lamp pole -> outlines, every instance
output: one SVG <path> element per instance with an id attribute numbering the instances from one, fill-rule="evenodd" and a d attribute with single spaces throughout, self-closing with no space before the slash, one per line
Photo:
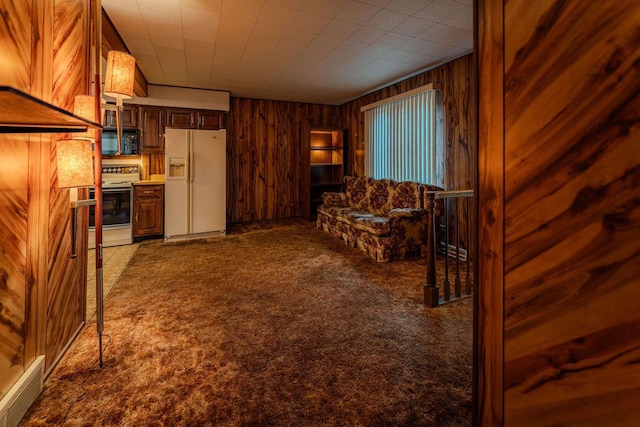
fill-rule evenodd
<path id="1" fill-rule="evenodd" d="M 99 127 L 96 133 L 94 156 L 95 160 L 94 164 L 95 172 L 95 197 L 96 201 L 95 212 L 95 256 L 96 278 L 96 320 L 99 350 L 99 368 L 103 369 L 103 355 L 102 334 L 104 330 L 103 291 L 103 253 L 102 230 L 103 223 L 102 214 L 102 166 L 101 135 L 102 131 Z M 102 59 L 101 39 L 102 35 L 101 25 L 102 15 L 101 0 L 93 0 L 94 10 L 94 61 L 94 89 L 96 116 L 98 123 L 102 123 L 102 83 L 101 79 Z"/>

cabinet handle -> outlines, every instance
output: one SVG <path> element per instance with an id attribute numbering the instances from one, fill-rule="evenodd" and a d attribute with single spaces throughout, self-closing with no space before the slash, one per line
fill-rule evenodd
<path id="1" fill-rule="evenodd" d="M 139 214 L 137 212 L 135 216 L 135 221 L 138 222 L 138 218 Z"/>

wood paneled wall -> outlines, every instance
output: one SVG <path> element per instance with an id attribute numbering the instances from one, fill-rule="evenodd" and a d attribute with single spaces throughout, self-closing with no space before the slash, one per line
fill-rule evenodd
<path id="1" fill-rule="evenodd" d="M 231 97 L 227 126 L 227 222 L 234 222 L 301 216 L 301 194 L 304 185 L 308 186 L 309 153 L 308 148 L 311 128 L 319 126 L 340 126 L 339 109 L 335 107 L 322 105 L 288 102 L 272 101 Z"/>
<path id="2" fill-rule="evenodd" d="M 47 368 L 51 368 L 84 320 L 84 297 L 87 265 L 86 250 L 87 227 L 86 212 L 80 216 L 79 257 L 73 260 L 69 257 L 71 244 L 69 190 L 58 190 L 55 166 L 55 141 L 65 135 L 33 134 L 29 135 L 0 135 L 0 274 L 0 399 L 38 355 L 45 353 Z M 87 53 L 89 0 L 21 1 L 0 0 L 0 37 L 2 41 L 3 63 L 0 72 L 0 84 L 12 86 L 66 109 L 72 109 L 74 94 L 87 93 L 88 83 Z"/>
<path id="3" fill-rule="evenodd" d="M 473 88 L 473 66 L 472 55 L 470 54 L 438 67 L 366 95 L 342 106 L 344 125 L 348 130 L 350 167 L 346 173 L 361 176 L 364 172 L 364 114 L 359 111 L 362 106 L 432 83 L 441 87 L 443 107 L 445 148 L 444 153 L 444 187 L 448 190 L 474 189 L 474 169 L 476 118 Z"/>
<path id="4" fill-rule="evenodd" d="M 360 110 L 361 106 L 398 94 L 429 83 L 438 83 L 442 88 L 445 122 L 445 148 L 444 152 L 445 186 L 448 190 L 474 188 L 475 106 L 473 90 L 472 56 L 468 55 L 437 68 L 420 74 L 340 106 L 332 106 L 237 98 L 232 98 L 228 121 L 228 144 L 227 221 L 234 222 L 297 216 L 302 214 L 301 195 L 309 185 L 308 171 L 309 167 L 309 131 L 312 127 L 329 126 L 345 128 L 348 153 L 346 174 L 361 175 L 364 169 L 363 142 L 364 117 Z M 466 235 L 466 227 L 462 227 L 463 235 Z"/>
<path id="5" fill-rule="evenodd" d="M 481 234 L 480 268 L 481 300 L 488 305 L 479 318 L 481 349 L 500 350 L 504 338 L 503 385 L 497 376 L 481 388 L 491 397 L 504 392 L 504 425 L 636 426 L 640 418 L 640 348 L 637 343 L 640 330 L 640 201 L 639 195 L 640 175 L 640 5 L 637 1 L 593 2 L 542 0 L 533 5 L 526 0 L 511 0 L 496 6 L 494 2 L 479 1 L 479 72 L 481 85 L 480 100 L 480 194 L 494 212 L 503 212 L 504 216 L 483 214 L 485 207 L 480 205 L 479 229 L 488 231 L 484 240 Z M 479 402 L 485 426 L 502 421 L 492 417 L 487 402 Z M 488 312 L 504 304 L 504 323 Z M 480 361 L 480 373 L 495 360 L 495 356 Z M 503 286 L 494 293 L 493 286 Z"/>

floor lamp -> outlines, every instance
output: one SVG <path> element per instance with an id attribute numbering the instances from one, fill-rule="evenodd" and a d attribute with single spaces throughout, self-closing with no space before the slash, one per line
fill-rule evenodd
<path id="1" fill-rule="evenodd" d="M 102 10 L 100 1 L 93 1 L 94 33 L 93 45 L 94 49 L 94 81 L 93 110 L 95 115 L 100 118 L 96 122 L 102 122 L 103 111 L 102 106 L 103 101 L 102 94 L 115 97 L 117 106 L 116 110 L 118 146 L 118 155 L 121 151 L 121 130 L 120 111 L 122 107 L 122 99 L 132 98 L 133 92 L 135 69 L 135 58 L 123 52 L 109 51 L 107 58 L 107 64 L 104 91 L 102 89 Z M 102 158 L 101 129 L 96 129 L 95 134 L 94 154 L 95 196 L 95 254 L 96 276 L 96 325 L 98 337 L 99 355 L 99 368 L 103 369 L 103 353 L 102 336 L 104 329 L 103 262 L 102 225 Z"/>

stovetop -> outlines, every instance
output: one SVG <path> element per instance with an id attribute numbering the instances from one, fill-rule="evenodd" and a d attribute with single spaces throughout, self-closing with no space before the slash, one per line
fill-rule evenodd
<path id="1" fill-rule="evenodd" d="M 132 183 L 140 180 L 140 165 L 107 165 L 102 167 L 102 184 L 103 188 L 126 187 L 130 187 Z"/>

